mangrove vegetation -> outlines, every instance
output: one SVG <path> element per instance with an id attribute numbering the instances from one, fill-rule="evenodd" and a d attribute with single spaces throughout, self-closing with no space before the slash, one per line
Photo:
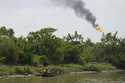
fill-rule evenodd
<path id="1" fill-rule="evenodd" d="M 31 67 L 38 66 L 42 65 L 46 60 L 49 64 L 63 69 L 68 68 L 72 70 L 74 69 L 89 70 L 97 70 L 106 69 L 106 65 L 109 69 L 119 68 L 120 69 L 125 69 L 125 64 L 124 66 L 125 60 L 125 38 L 122 38 L 117 35 L 117 32 L 113 33 L 103 33 L 101 38 L 99 42 L 94 42 L 89 38 L 85 39 L 83 35 L 79 34 L 76 30 L 74 33 L 69 33 L 62 38 L 58 37 L 53 33 L 57 31 L 57 29 L 49 27 L 45 28 L 43 28 L 37 31 L 31 32 L 25 37 L 21 36 L 16 38 L 14 30 L 11 28 L 6 28 L 5 26 L 1 26 L 3 27 L 0 27 L 0 65 L 19 66 L 24 66 L 28 65 L 29 67 L 25 69 L 24 67 L 22 68 L 26 71 L 30 73 L 34 73 L 31 71 L 33 71 Z M 21 67 L 17 68 L 16 67 L 14 72 L 16 72 L 21 73 L 20 68 Z M 11 68 L 9 71 L 8 70 L 6 71 L 11 72 Z M 0 68 L 1 71 L 4 68 Z"/>

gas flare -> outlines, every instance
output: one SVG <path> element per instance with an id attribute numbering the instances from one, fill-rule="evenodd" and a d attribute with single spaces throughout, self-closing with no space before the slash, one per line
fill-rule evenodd
<path id="1" fill-rule="evenodd" d="M 96 31 L 99 32 L 104 32 L 103 28 L 99 25 L 97 23 L 96 26 Z"/>

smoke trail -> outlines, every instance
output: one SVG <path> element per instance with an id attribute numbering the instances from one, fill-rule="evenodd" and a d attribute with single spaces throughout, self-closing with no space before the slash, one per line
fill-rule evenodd
<path id="1" fill-rule="evenodd" d="M 89 9 L 85 8 L 85 2 L 81 0 L 52 0 L 54 3 L 62 5 L 67 7 L 73 9 L 76 15 L 81 18 L 85 18 L 87 21 L 91 23 L 94 28 L 96 27 L 96 18 Z"/>

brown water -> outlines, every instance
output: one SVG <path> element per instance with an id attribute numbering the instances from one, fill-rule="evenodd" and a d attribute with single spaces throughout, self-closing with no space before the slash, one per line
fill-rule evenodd
<path id="1" fill-rule="evenodd" d="M 36 76 L 28 77 L 6 77 L 0 78 L 0 83 L 125 83 L 125 71 L 121 71 L 123 72 L 113 72 L 97 73 L 73 73 L 62 75 L 55 77 L 47 77 L 49 78 L 45 77 L 34 77 Z"/>

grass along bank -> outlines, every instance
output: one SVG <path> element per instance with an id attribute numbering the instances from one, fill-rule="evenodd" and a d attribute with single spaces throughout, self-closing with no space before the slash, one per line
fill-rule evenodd
<path id="1" fill-rule="evenodd" d="M 105 63 L 100 64 L 94 63 L 95 64 L 91 63 L 89 63 L 84 65 L 72 64 L 67 64 L 53 65 L 49 65 L 48 68 L 51 73 L 58 75 L 65 73 L 73 72 L 77 72 L 90 71 L 94 71 L 98 72 L 105 71 L 113 70 L 117 69 L 110 64 L 103 64 Z M 12 66 L 2 65 L 0 68 L 0 76 L 15 75 L 30 75 L 28 74 L 35 75 L 41 75 L 39 74 L 43 73 L 44 67 L 42 66 L 36 66 L 38 67 L 34 66 Z"/>

